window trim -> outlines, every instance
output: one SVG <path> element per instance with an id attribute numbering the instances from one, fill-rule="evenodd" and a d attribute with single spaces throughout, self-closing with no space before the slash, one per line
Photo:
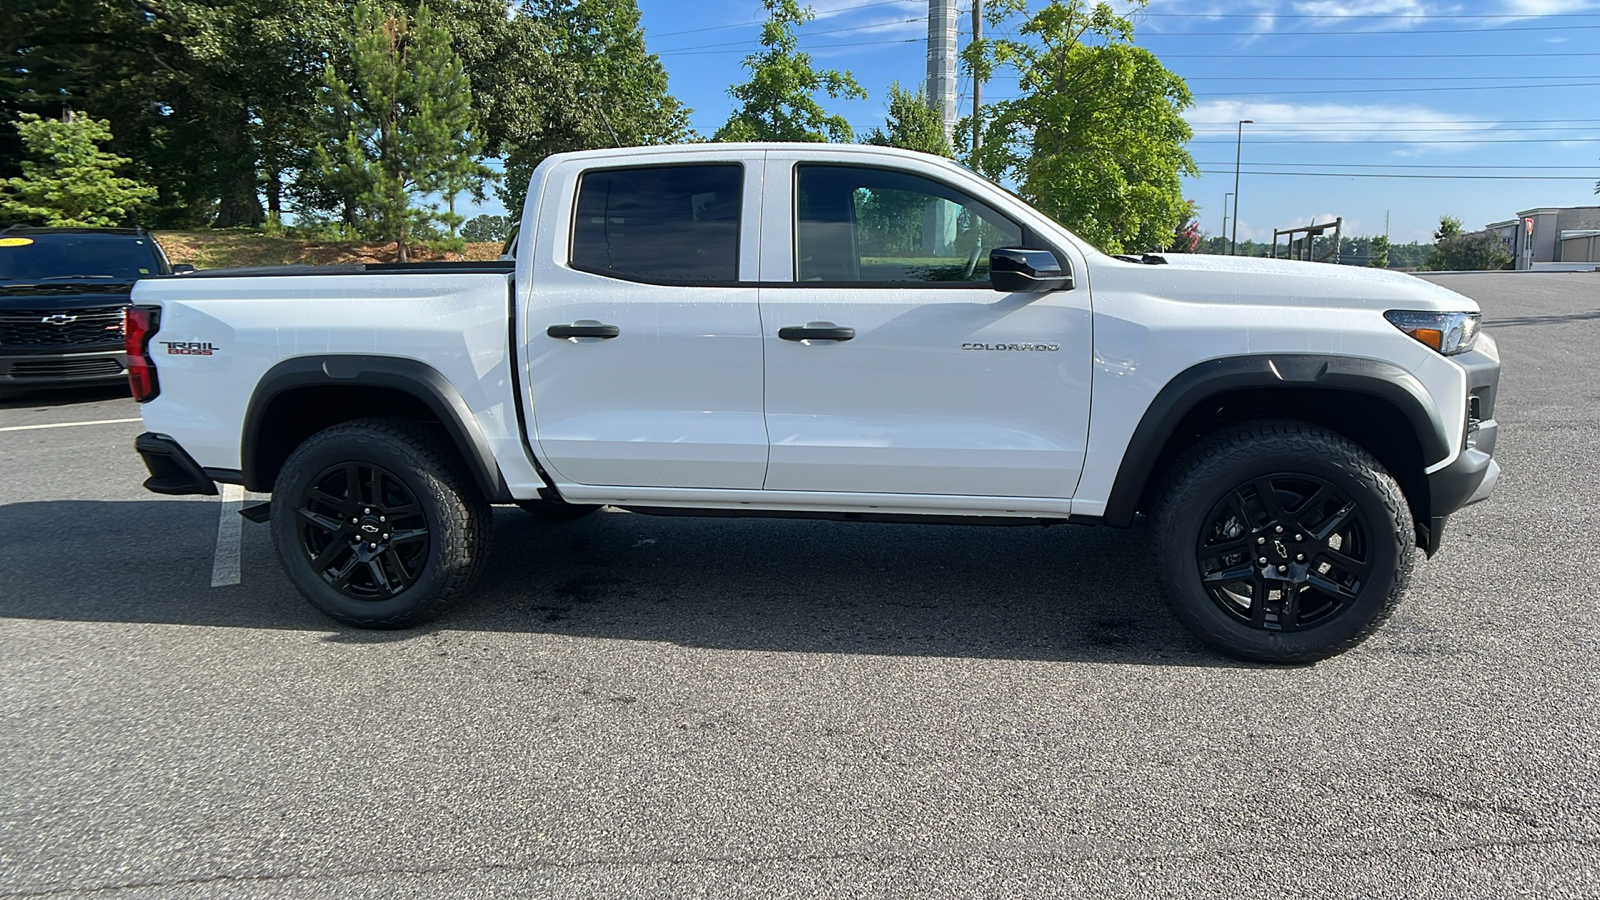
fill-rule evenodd
<path id="1" fill-rule="evenodd" d="M 744 209 L 748 168 L 746 160 L 718 160 L 614 165 L 582 169 L 577 175 L 569 213 L 569 226 L 564 264 L 568 269 L 624 282 L 672 287 L 716 288 L 736 287 L 753 287 L 756 283 L 739 280 L 743 263 L 742 242 L 744 231 Z M 738 210 L 735 222 L 735 254 L 734 277 L 730 280 L 702 279 L 667 279 L 631 273 L 624 273 L 583 265 L 574 261 L 577 227 L 579 223 L 578 208 L 582 195 L 584 179 L 592 174 L 649 169 L 666 169 L 670 168 L 737 168 L 739 172 L 738 190 L 739 194 Z"/>
<path id="2" fill-rule="evenodd" d="M 890 165 L 796 159 L 791 167 L 789 208 L 787 212 L 791 229 L 790 265 L 791 280 L 779 282 L 761 282 L 760 287 L 767 288 L 881 290 L 994 290 L 988 281 L 947 282 L 923 281 L 799 281 L 799 220 L 798 184 L 801 167 L 869 170 L 919 178 L 932 182 L 981 206 L 1017 228 L 1021 236 L 1019 249 L 1043 250 L 1053 254 L 1064 272 L 1073 273 L 1072 265 L 1060 249 L 1038 238 L 1036 231 L 986 202 L 971 195 L 971 191 L 923 172 Z"/>

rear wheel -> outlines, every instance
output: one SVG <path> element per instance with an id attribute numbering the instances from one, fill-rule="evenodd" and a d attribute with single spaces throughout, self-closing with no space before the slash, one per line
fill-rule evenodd
<path id="1" fill-rule="evenodd" d="M 314 435 L 292 453 L 277 478 L 270 522 L 278 555 L 292 581 L 310 603 L 341 622 L 363 628 L 405 628 L 434 619 L 474 579 L 487 555 L 491 529 L 489 508 L 441 435 L 418 423 L 393 419 L 364 419 L 336 425 Z"/>
<path id="2" fill-rule="evenodd" d="M 1361 642 L 1391 614 L 1402 594 L 1414 560 L 1414 527 L 1408 505 L 1397 483 L 1369 453 L 1338 434 L 1299 421 L 1260 421 L 1233 427 L 1211 435 L 1183 456 L 1168 474 L 1151 523 L 1162 553 L 1161 570 L 1173 612 L 1197 637 L 1229 656 L 1259 662 L 1304 663 L 1335 655 Z"/>

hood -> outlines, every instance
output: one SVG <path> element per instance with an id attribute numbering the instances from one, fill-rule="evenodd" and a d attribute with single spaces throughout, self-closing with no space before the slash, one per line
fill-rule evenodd
<path id="1" fill-rule="evenodd" d="M 1165 297 L 1202 302 L 1356 306 L 1380 309 L 1411 309 L 1431 311 L 1478 311 L 1478 305 L 1472 299 L 1409 274 L 1362 267 L 1288 260 L 1194 254 L 1166 254 L 1166 264 L 1129 263 L 1108 258 L 1092 272 L 1092 289 L 1134 289 Z"/>
<path id="2" fill-rule="evenodd" d="M 20 309 L 33 310 L 52 310 L 121 305 L 129 302 L 133 282 L 128 280 L 98 279 L 75 279 L 42 281 L 0 281 L 0 311 Z"/>

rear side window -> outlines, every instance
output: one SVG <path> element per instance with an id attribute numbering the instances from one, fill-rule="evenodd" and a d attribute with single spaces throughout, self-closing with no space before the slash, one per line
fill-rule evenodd
<path id="1" fill-rule="evenodd" d="M 736 282 L 738 275 L 739 218 L 744 171 L 738 163 L 695 166 L 661 166 L 589 171 L 580 180 L 569 262 L 573 268 L 623 279 L 670 284 L 697 285 Z"/>

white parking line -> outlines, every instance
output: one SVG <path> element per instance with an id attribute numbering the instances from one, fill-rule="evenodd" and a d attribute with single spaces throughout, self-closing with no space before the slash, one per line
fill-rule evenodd
<path id="1" fill-rule="evenodd" d="M 95 425 L 118 424 L 141 422 L 141 417 L 116 419 L 59 423 L 49 423 L 28 425 L 0 427 L 0 432 L 10 432 Z"/>
<path id="2" fill-rule="evenodd" d="M 215 588 L 238 584 L 241 579 L 241 561 L 242 517 L 238 514 L 246 498 L 243 486 L 232 484 L 222 484 L 221 489 L 220 513 L 211 586 Z"/>

